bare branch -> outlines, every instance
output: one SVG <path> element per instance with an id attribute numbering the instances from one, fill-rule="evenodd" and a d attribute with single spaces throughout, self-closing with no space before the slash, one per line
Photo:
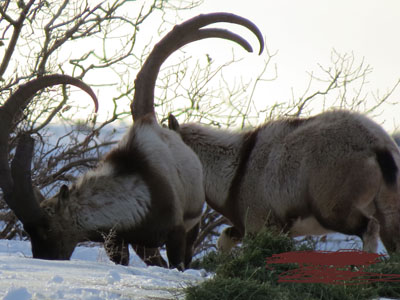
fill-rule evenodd
<path id="1" fill-rule="evenodd" d="M 19 38 L 26 16 L 31 7 L 36 0 L 30 0 L 25 6 L 21 12 L 19 17 L 17 21 L 13 20 L 4 13 L 0 5 L 0 12 L 3 18 L 10 22 L 14 28 L 12 36 L 9 44 L 2 60 L 0 67 L 0 80 L 4 80 L 3 76 L 10 62 Z"/>

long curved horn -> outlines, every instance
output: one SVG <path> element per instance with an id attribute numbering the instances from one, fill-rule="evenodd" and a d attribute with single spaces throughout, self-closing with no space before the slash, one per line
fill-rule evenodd
<path id="1" fill-rule="evenodd" d="M 90 95 L 94 102 L 96 113 L 98 109 L 98 103 L 96 95 L 91 88 L 80 80 L 70 76 L 58 74 L 39 77 L 20 86 L 6 101 L 0 108 L 0 187 L 3 192 L 4 198 L 9 207 L 13 210 L 22 223 L 31 223 L 39 219 L 42 214 L 39 205 L 34 196 L 33 188 L 31 183 L 30 168 L 33 150 L 33 139 L 26 135 L 24 135 L 20 138 L 12 164 L 11 169 L 8 162 L 9 147 L 8 147 L 10 132 L 12 130 L 14 122 L 22 113 L 33 96 L 40 90 L 44 88 L 60 84 L 70 84 L 79 87 Z"/>
<path id="2" fill-rule="evenodd" d="M 203 27 L 218 22 L 226 22 L 241 25 L 247 28 L 255 34 L 260 44 L 260 49 L 259 54 L 261 54 L 264 48 L 264 40 L 260 31 L 254 23 L 240 16 L 228 13 L 212 13 L 210 14 L 200 15 L 174 27 L 159 43 L 157 43 L 143 65 L 136 78 L 135 83 L 135 92 L 134 99 L 131 105 L 131 110 L 134 121 L 148 113 L 154 113 L 154 90 L 155 84 L 161 65 L 174 51 L 187 44 L 198 40 L 215 37 L 230 40 L 240 45 L 249 52 L 252 52 L 252 48 L 247 41 L 238 35 L 226 30 L 215 28 L 200 29 Z"/>

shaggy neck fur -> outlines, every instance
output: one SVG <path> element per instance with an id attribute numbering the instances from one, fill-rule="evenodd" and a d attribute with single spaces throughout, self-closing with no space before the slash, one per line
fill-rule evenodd
<path id="1" fill-rule="evenodd" d="M 228 131 L 216 130 L 211 128 L 199 126 L 195 124 L 186 124 L 181 126 L 180 133 L 185 143 L 191 147 L 198 156 L 203 166 L 204 181 L 207 201 L 211 207 L 231 220 L 236 219 L 236 214 L 234 202 L 242 181 L 242 177 L 245 171 L 248 159 L 254 146 L 257 134 L 257 130 L 248 132 L 238 133 Z M 229 205 L 226 204 L 229 200 Z"/>
<path id="2" fill-rule="evenodd" d="M 83 179 L 85 186 L 84 188 L 79 184 L 75 189 L 71 190 L 71 196 L 77 200 L 72 203 L 76 204 L 75 211 L 73 205 L 70 206 L 71 214 L 76 216 L 78 226 L 86 230 L 93 231 L 101 230 L 103 228 L 118 230 L 125 230 L 141 222 L 148 213 L 150 204 L 150 194 L 147 186 L 143 180 L 137 175 L 113 177 L 113 174 L 101 174 L 98 169 L 96 174 L 87 173 Z M 107 164 L 101 168 L 108 169 Z"/>
<path id="3" fill-rule="evenodd" d="M 108 233 L 111 229 L 117 231 L 125 231 L 142 222 L 150 210 L 150 192 L 147 185 L 140 176 L 135 175 L 125 176 L 115 176 L 113 168 L 107 163 L 102 163 L 98 168 L 85 174 L 74 184 L 70 188 L 70 194 L 69 199 L 63 201 L 59 199 L 58 195 L 42 202 L 42 207 L 47 211 L 49 216 L 58 216 L 56 219 L 65 221 L 60 221 L 60 226 L 66 223 L 64 231 L 69 231 L 75 234 L 74 240 L 81 241 L 88 239 L 101 239 L 101 233 Z"/>

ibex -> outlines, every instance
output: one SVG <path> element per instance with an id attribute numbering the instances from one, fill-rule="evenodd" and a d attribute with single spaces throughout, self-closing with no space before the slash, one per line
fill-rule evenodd
<path id="1" fill-rule="evenodd" d="M 26 134 L 20 137 L 18 146 L 10 169 L 8 165 L 8 140 L 15 123 L 22 115 L 23 110 L 28 104 L 30 99 L 41 89 L 58 84 L 69 84 L 77 86 L 87 92 L 92 98 L 95 104 L 95 110 L 98 111 L 98 99 L 90 87 L 78 79 L 65 75 L 50 75 L 33 80 L 21 86 L 5 103 L 0 109 L 0 185 L 7 203 L 27 229 L 31 236 L 33 256 L 37 258 L 66 259 L 71 255 L 74 245 L 70 246 L 69 241 L 64 241 L 64 233 L 69 240 L 74 236 L 76 227 L 68 227 L 68 222 L 58 224 L 50 218 L 56 218 L 56 207 L 46 204 L 40 205 L 45 199 L 37 188 L 32 187 L 30 172 L 30 166 L 33 152 L 33 140 Z M 130 257 L 123 256 L 115 249 L 116 245 L 109 243 L 114 241 L 110 239 L 105 249 L 109 250 L 110 259 L 117 263 L 127 264 Z M 139 255 L 145 260 L 147 252 L 156 257 L 149 257 L 150 263 L 154 264 L 158 261 L 157 249 L 146 249 L 142 247 L 136 246 Z M 100 231 L 94 240 L 100 240 Z M 91 236 L 86 236 L 84 240 L 89 240 Z M 56 205 L 68 204 L 60 202 Z"/>
<path id="2" fill-rule="evenodd" d="M 242 25 L 253 31 L 262 44 L 262 36 L 254 24 L 240 17 L 223 13 L 197 16 L 177 26 L 157 44 L 145 62 L 136 79 L 134 100 L 131 107 L 134 124 L 118 145 L 102 160 L 97 168 L 86 173 L 71 186 L 62 186 L 58 194 L 39 203 L 31 183 L 30 170 L 33 147 L 33 139 L 26 135 L 21 137 L 11 167 L 8 164 L 8 139 L 14 123 L 36 92 L 45 87 L 57 84 L 72 84 L 84 89 L 95 99 L 89 87 L 77 80 L 68 76 L 55 75 L 40 77 L 21 86 L 5 103 L 0 109 L 0 123 L 2 130 L 0 134 L 0 184 L 6 201 L 23 224 L 26 231 L 30 236 L 33 256 L 37 258 L 50 259 L 69 259 L 77 243 L 85 240 L 104 241 L 104 235 L 112 231 L 116 237 L 112 242 L 118 250 L 113 260 L 118 261 L 127 256 L 127 243 L 143 247 L 155 248 L 165 244 L 170 267 L 177 267 L 181 270 L 189 265 L 192 254 L 192 245 L 197 235 L 204 199 L 203 175 L 201 163 L 193 151 L 185 145 L 178 134 L 171 130 L 159 126 L 156 120 L 154 109 L 154 86 L 161 65 L 170 54 L 185 44 L 205 38 L 217 37 L 235 41 L 249 51 L 252 51 L 251 46 L 239 36 L 226 30 L 202 27 L 217 22 L 228 22 Z"/>
<path id="3" fill-rule="evenodd" d="M 269 122 L 255 129 L 238 132 L 219 130 L 196 124 L 179 124 L 172 114 L 169 118 L 169 127 L 179 132 L 184 142 L 192 148 L 199 157 L 203 167 L 206 201 L 211 207 L 231 221 L 234 226 L 224 229 L 216 245 L 223 251 L 228 251 L 246 234 L 255 234 L 264 226 L 273 225 L 292 236 L 309 235 L 318 235 L 330 232 L 336 232 L 359 236 L 363 242 L 363 251 L 377 252 L 379 236 L 389 253 L 400 251 L 400 209 L 399 176 L 400 156 L 398 148 L 390 136 L 377 124 L 363 115 L 342 110 L 335 110 L 307 118 L 287 118 Z"/>

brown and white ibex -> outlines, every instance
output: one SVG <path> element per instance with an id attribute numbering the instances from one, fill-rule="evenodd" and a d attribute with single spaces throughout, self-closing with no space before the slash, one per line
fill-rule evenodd
<path id="1" fill-rule="evenodd" d="M 94 214 L 106 214 L 105 210 L 111 209 L 107 205 L 101 206 L 105 196 L 102 191 L 97 189 L 97 185 L 83 185 L 79 188 L 71 188 L 77 193 L 82 193 L 82 195 L 69 198 L 69 187 L 63 186 L 58 196 L 46 201 L 39 191 L 31 186 L 30 169 L 33 147 L 33 141 L 27 134 L 20 137 L 18 146 L 10 170 L 8 166 L 8 136 L 14 126 L 14 122 L 20 118 L 24 109 L 36 92 L 46 87 L 58 84 L 72 84 L 86 91 L 92 98 L 98 111 L 98 102 L 96 96 L 89 86 L 77 79 L 66 75 L 51 75 L 37 78 L 21 86 L 5 103 L 0 109 L 0 126 L 1 130 L 0 145 L 0 185 L 3 191 L 5 200 L 21 221 L 31 238 L 33 256 L 37 258 L 60 259 L 68 259 L 75 247 L 76 243 L 84 240 L 103 241 L 103 237 L 107 234 L 106 245 L 110 259 L 117 263 L 128 264 L 129 258 L 128 246 L 119 234 L 110 224 L 104 223 L 104 227 L 100 228 L 96 231 L 93 227 L 81 227 L 83 219 L 87 220 Z M 147 263 L 162 265 L 166 263 L 160 257 L 157 249 L 147 249 L 138 245 L 133 245 L 139 254 Z M 96 197 L 86 196 L 91 192 L 98 195 Z M 118 181 L 110 176 L 110 181 L 115 183 Z M 133 205 L 130 209 L 133 214 L 136 209 Z M 74 209 L 80 210 L 82 215 L 78 214 Z M 108 200 L 112 202 L 113 198 L 109 196 Z M 112 231 L 112 237 L 107 231 Z M 114 203 L 118 205 L 118 198 Z"/>
<path id="2" fill-rule="evenodd" d="M 191 248 L 196 236 L 204 202 L 201 165 L 197 157 L 182 141 L 178 134 L 168 129 L 161 128 L 151 114 L 138 118 L 128 133 L 122 140 L 101 162 L 97 168 L 84 174 L 71 187 L 63 186 L 55 197 L 44 200 L 39 205 L 30 181 L 30 161 L 26 160 L 33 144 L 27 136 L 21 138 L 10 170 L 8 164 L 8 136 L 16 118 L 27 104 L 29 99 L 41 88 L 57 84 L 74 84 L 90 92 L 90 88 L 77 80 L 64 75 L 53 75 L 39 78 L 22 85 L 6 102 L 1 108 L 0 113 L 2 128 L 0 181 L 5 200 L 23 224 L 31 239 L 32 253 L 35 258 L 54 259 L 69 259 L 77 243 L 85 240 L 102 241 L 111 230 L 113 242 L 117 249 L 130 243 L 135 245 L 147 247 L 158 247 L 166 243 L 170 266 L 182 268 L 191 261 Z M 116 260 L 116 256 L 126 255 L 117 251 L 110 256 Z M 96 102 L 95 94 L 90 94 Z"/>
<path id="3" fill-rule="evenodd" d="M 63 185 L 56 196 L 38 203 L 31 181 L 30 170 L 33 148 L 33 140 L 28 136 L 21 136 L 11 167 L 8 164 L 8 141 L 15 120 L 20 115 L 36 92 L 45 87 L 57 84 L 73 84 L 89 92 L 97 104 L 95 96 L 90 88 L 76 79 L 63 75 L 53 75 L 41 77 L 22 85 L 5 103 L 0 109 L 0 185 L 7 203 L 21 221 L 31 238 L 32 250 L 34 258 L 55 259 L 69 259 L 77 243 L 84 240 L 103 241 L 105 235 L 112 231 L 116 238 L 113 242 L 118 250 L 115 259 L 117 261 L 126 255 L 128 243 L 145 247 L 159 247 L 165 243 L 170 266 L 182 268 L 190 263 L 192 252 L 192 245 L 197 235 L 199 222 L 204 202 L 204 192 L 202 168 L 199 160 L 192 150 L 184 144 L 179 135 L 173 131 L 159 126 L 154 113 L 154 86 L 161 65 L 170 54 L 187 43 L 207 38 L 216 37 L 235 41 L 247 50 L 252 51 L 251 46 L 243 39 L 230 31 L 201 27 L 218 22 L 227 22 L 243 25 L 255 33 L 262 44 L 263 40 L 261 34 L 255 25 L 247 20 L 231 14 L 217 13 L 195 17 L 177 26 L 156 45 L 144 64 L 135 81 L 135 94 L 131 109 L 135 123 L 118 145 L 102 160 L 97 168 L 85 174 L 69 187 Z"/>
<path id="4" fill-rule="evenodd" d="M 230 220 L 234 227 L 225 228 L 218 241 L 218 247 L 223 251 L 229 251 L 246 233 L 255 234 L 264 226 L 269 224 L 274 225 L 293 236 L 320 234 L 335 232 L 359 236 L 363 242 L 363 250 L 377 252 L 379 236 L 388 252 L 400 252 L 400 154 L 397 146 L 389 135 L 377 124 L 363 115 L 342 110 L 326 112 L 309 118 L 290 118 L 272 121 L 252 130 L 237 132 L 216 129 L 196 124 L 184 124 L 180 126 L 174 116 L 169 116 L 169 127 L 179 132 L 184 142 L 192 148 L 202 161 L 207 204 Z"/>

